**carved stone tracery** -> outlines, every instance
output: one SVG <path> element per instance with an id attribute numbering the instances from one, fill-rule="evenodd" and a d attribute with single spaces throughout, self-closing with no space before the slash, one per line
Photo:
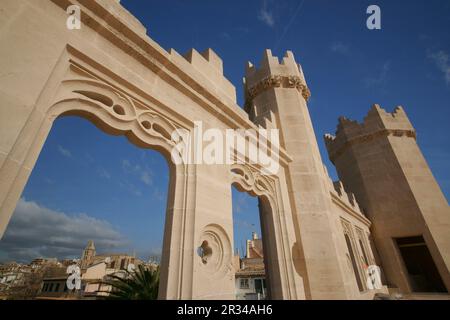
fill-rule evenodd
<path id="1" fill-rule="evenodd" d="M 238 187 L 251 194 L 255 196 L 265 196 L 275 204 L 275 198 L 276 191 L 275 182 L 270 176 L 264 175 L 258 170 L 248 165 L 238 164 L 234 164 L 231 168 L 232 177 L 233 183 L 237 183 Z"/>
<path id="2" fill-rule="evenodd" d="M 90 74 L 78 66 L 71 64 L 69 73 L 66 79 L 62 81 L 62 85 L 53 105 L 49 110 L 50 115 L 56 117 L 65 114 L 72 114 L 76 115 L 88 113 L 94 115 L 108 126 L 112 127 L 114 131 L 119 131 L 123 133 L 131 132 L 144 143 L 160 145 L 167 151 L 170 152 L 170 148 L 176 144 L 171 138 L 171 133 L 182 126 L 165 116 L 150 106 L 144 104 L 102 80 Z M 67 106 L 71 102 L 83 102 L 76 108 Z"/>
<path id="3" fill-rule="evenodd" d="M 251 100 L 262 92 L 271 88 L 279 87 L 288 88 L 295 88 L 300 91 L 304 99 L 307 101 L 311 95 L 310 91 L 306 85 L 299 76 L 291 75 L 292 76 L 278 75 L 270 75 L 247 89 L 247 99 Z"/>

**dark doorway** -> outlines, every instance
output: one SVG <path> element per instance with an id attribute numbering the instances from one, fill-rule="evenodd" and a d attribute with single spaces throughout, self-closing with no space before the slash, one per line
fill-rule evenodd
<path id="1" fill-rule="evenodd" d="M 422 236 L 416 236 L 414 237 L 397 238 L 396 242 L 404 262 L 406 268 L 408 272 L 409 280 L 413 292 L 447 292 L 446 288 L 435 265 L 432 257 Z"/>

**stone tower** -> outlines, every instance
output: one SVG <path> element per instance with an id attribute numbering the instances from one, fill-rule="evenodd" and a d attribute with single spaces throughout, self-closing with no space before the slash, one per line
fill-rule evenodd
<path id="1" fill-rule="evenodd" d="M 307 101 L 310 95 L 301 66 L 297 64 L 292 52 L 288 50 L 281 62 L 271 54 L 270 49 L 266 51 L 259 68 L 248 63 L 244 82 L 246 95 L 245 109 L 253 122 L 266 128 L 278 128 L 280 136 L 280 145 L 285 148 L 292 159 L 284 173 L 288 193 L 290 198 L 296 238 L 296 243 L 292 249 L 293 255 L 297 257 L 294 262 L 297 271 L 303 279 L 306 299 L 346 299 L 343 276 L 336 246 L 336 222 L 332 214 L 330 194 L 327 185 L 327 175 L 324 169 L 317 142 L 307 105 Z M 267 240 L 263 233 L 264 247 Z"/>
<path id="2" fill-rule="evenodd" d="M 85 269 L 90 263 L 95 256 L 96 254 L 94 243 L 92 240 L 89 240 L 87 246 L 83 251 L 81 261 L 81 269 Z"/>
<path id="3" fill-rule="evenodd" d="M 397 107 L 393 113 L 389 113 L 374 104 L 362 124 L 340 117 L 336 136 L 326 135 L 325 140 L 330 159 L 334 164 L 346 190 L 353 192 L 366 214 L 372 222 L 372 233 L 387 283 L 392 288 L 398 288 L 402 292 L 446 292 L 450 287 L 450 210 L 446 199 L 432 174 L 417 144 L 415 131 L 402 107 Z"/>

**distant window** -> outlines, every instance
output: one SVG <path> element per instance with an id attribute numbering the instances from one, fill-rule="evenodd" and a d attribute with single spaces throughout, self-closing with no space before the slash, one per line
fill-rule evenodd
<path id="1" fill-rule="evenodd" d="M 240 288 L 243 289 L 248 289 L 249 287 L 249 279 L 240 279 Z"/>
<path id="2" fill-rule="evenodd" d="M 263 285 L 263 279 L 255 279 L 254 282 L 255 288 L 255 292 L 261 294 L 265 293 L 264 292 Z"/>
<path id="3" fill-rule="evenodd" d="M 52 292 L 53 288 L 53 283 L 50 283 L 49 286 L 48 291 L 51 292 Z"/>
<path id="4" fill-rule="evenodd" d="M 125 268 L 125 266 L 126 260 L 124 259 L 121 260 L 120 269 L 124 270 Z"/>
<path id="5" fill-rule="evenodd" d="M 48 289 L 48 283 L 44 283 L 43 290 L 41 291 L 46 292 Z"/>
<path id="6" fill-rule="evenodd" d="M 64 287 L 63 291 L 64 289 L 64 293 L 65 292 L 69 291 L 68 290 L 67 284 L 65 281 Z"/>
<path id="7" fill-rule="evenodd" d="M 55 290 L 53 291 L 58 292 L 60 287 L 60 283 L 57 283 L 55 286 Z"/>
<path id="8" fill-rule="evenodd" d="M 111 268 L 114 269 L 115 265 L 115 261 L 112 261 L 111 264 Z"/>

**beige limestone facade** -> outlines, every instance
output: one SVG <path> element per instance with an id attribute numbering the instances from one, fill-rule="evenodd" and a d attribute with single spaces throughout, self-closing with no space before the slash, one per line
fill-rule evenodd
<path id="1" fill-rule="evenodd" d="M 336 137 L 326 137 L 331 160 L 335 163 L 342 182 L 332 182 L 323 164 L 307 106 L 310 94 L 302 69 L 290 51 L 280 60 L 267 50 L 259 67 L 248 64 L 245 75 L 246 100 L 244 110 L 237 105 L 235 88 L 223 75 L 223 61 L 210 49 L 200 53 L 193 49 L 183 56 L 173 50 L 166 51 L 148 36 L 145 27 L 115 0 L 2 0 L 0 6 L 0 187 L 0 237 L 4 232 L 54 121 L 62 116 L 78 116 L 89 120 L 106 133 L 125 136 L 138 147 L 157 150 L 166 157 L 170 170 L 170 178 L 161 265 L 160 299 L 235 299 L 235 289 L 231 185 L 259 198 L 268 294 L 271 299 L 370 299 L 378 292 L 386 292 L 390 289 L 410 294 L 422 283 L 417 265 L 434 266 L 438 275 L 431 279 L 435 288 L 440 280 L 446 292 L 450 287 L 450 214 L 447 202 L 431 173 L 415 141 L 415 132 L 402 110 L 390 114 L 377 107 L 373 108 L 363 125 L 341 121 Z M 247 161 L 230 164 L 175 164 L 170 159 L 175 143 L 171 137 L 173 130 L 184 129 L 192 133 L 195 121 L 202 121 L 204 128 L 235 129 L 278 128 L 280 137 L 278 174 L 265 175 L 260 166 Z M 383 285 L 375 289 L 371 288 L 366 274 L 369 264 L 381 267 Z M 67 9 L 71 4 L 80 8 L 80 29 L 67 28 Z M 415 261 L 410 247 L 419 248 L 421 258 Z"/>

